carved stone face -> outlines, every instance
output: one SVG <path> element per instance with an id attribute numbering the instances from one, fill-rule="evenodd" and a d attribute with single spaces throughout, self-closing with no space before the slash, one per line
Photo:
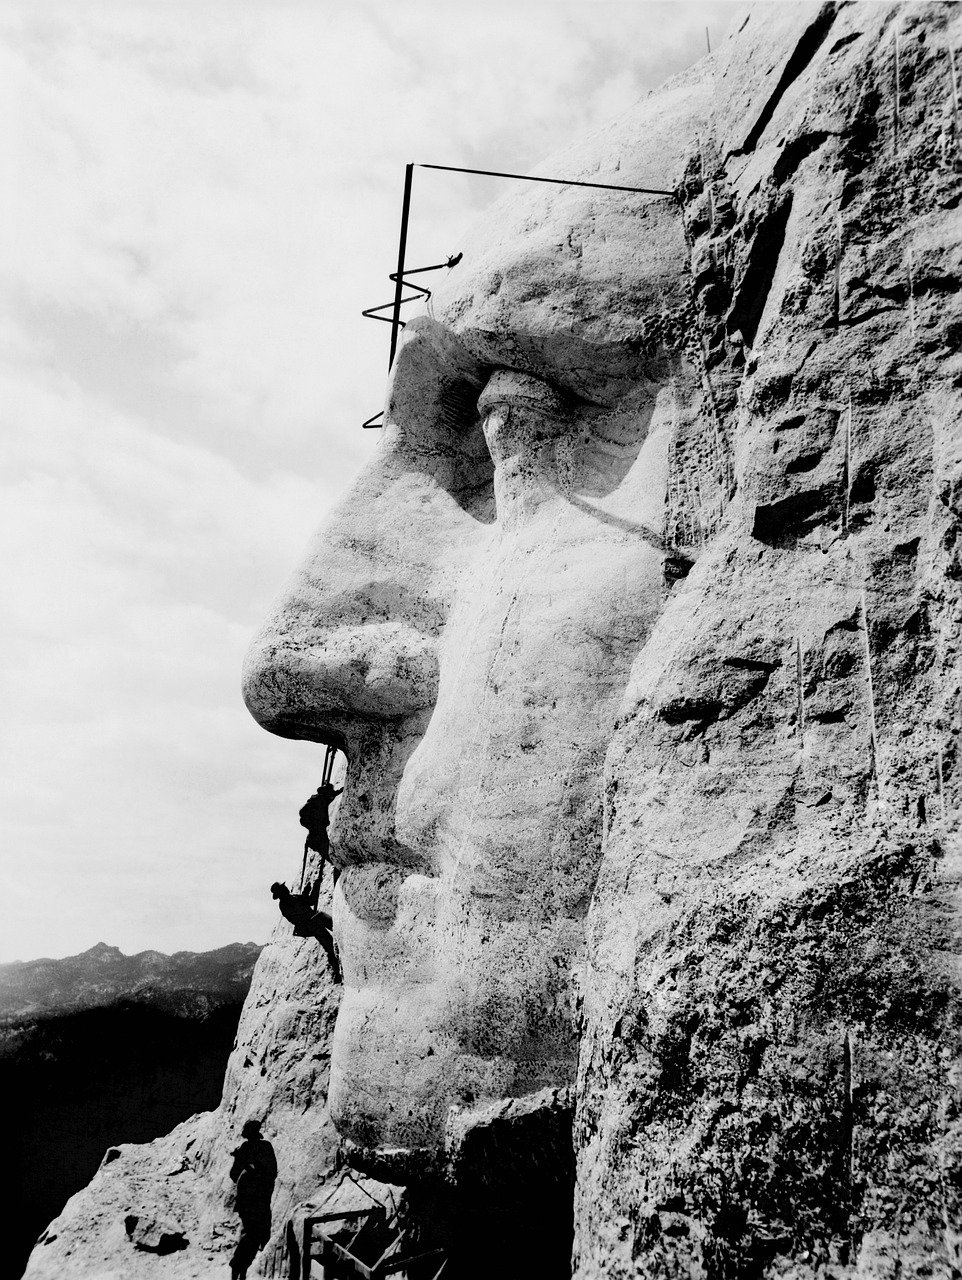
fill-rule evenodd
<path id="1" fill-rule="evenodd" d="M 356 486 L 321 531 L 248 656 L 245 695 L 254 716 L 273 733 L 338 744 L 349 760 L 346 788 L 329 834 L 342 867 L 333 916 L 346 980 L 332 1055 L 330 1104 L 339 1131 L 359 1146 L 395 1159 L 391 1176 L 403 1176 L 404 1152 L 428 1157 L 490 1104 L 570 1084 L 577 1066 L 579 977 L 586 914 L 601 853 L 604 758 L 630 668 L 662 607 L 667 453 L 673 427 L 695 397 L 696 373 L 684 358 L 676 319 L 685 311 L 687 258 L 680 216 L 672 198 L 520 183 L 463 245 L 464 258 L 438 289 L 426 314 L 409 321 L 395 362 L 380 450 Z M 629 120 L 554 160 L 544 173 L 667 188 L 677 180 L 677 161 L 696 130 L 704 90 L 692 81 L 647 101 Z"/>

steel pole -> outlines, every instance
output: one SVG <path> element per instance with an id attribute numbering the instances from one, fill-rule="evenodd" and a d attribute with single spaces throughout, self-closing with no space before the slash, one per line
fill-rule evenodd
<path id="1" fill-rule="evenodd" d="M 393 364 L 398 341 L 398 335 L 402 325 L 400 313 L 404 282 L 404 271 L 414 163 L 408 163 L 405 168 L 405 176 L 403 193 L 395 292 L 389 362 L 389 372 Z"/>

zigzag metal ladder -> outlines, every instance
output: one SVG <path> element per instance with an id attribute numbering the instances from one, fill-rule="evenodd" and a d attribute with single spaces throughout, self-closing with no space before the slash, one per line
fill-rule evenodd
<path id="1" fill-rule="evenodd" d="M 399 318 L 399 307 L 420 297 L 428 299 L 432 296 L 432 291 L 428 288 L 410 281 L 409 276 L 456 266 L 460 262 L 463 255 L 459 253 L 444 262 L 425 267 L 405 270 L 399 273 L 391 273 L 389 279 L 397 284 L 408 285 L 414 292 L 405 297 L 396 297 L 394 301 L 363 310 L 361 314 L 365 317 L 386 322 L 392 325 L 391 350 L 389 364 L 389 371 L 392 364 L 396 348 L 398 331 L 406 326 Z M 361 424 L 364 429 L 380 428 L 383 424 L 376 420 L 384 415 L 382 410 Z M 387 310 L 393 313 L 389 316 L 377 314 Z"/>
<path id="2" fill-rule="evenodd" d="M 391 324 L 392 328 L 388 368 L 392 368 L 397 347 L 399 331 L 405 326 L 400 314 L 401 306 L 420 297 L 430 298 L 432 292 L 427 287 L 408 281 L 408 276 L 452 267 L 461 261 L 462 253 L 448 258 L 445 262 L 414 269 L 405 269 L 405 261 L 414 167 L 420 168 L 556 185 L 573 186 L 678 198 L 676 192 L 663 189 L 647 188 L 560 178 L 543 177 L 446 165 L 408 163 L 405 167 L 397 268 L 388 278 L 395 284 L 394 301 L 362 310 L 362 316 Z M 362 424 L 363 429 L 381 428 L 383 411 L 379 411 Z M 404 297 L 404 285 L 415 291 Z M 379 314 L 390 309 L 391 315 Z"/>

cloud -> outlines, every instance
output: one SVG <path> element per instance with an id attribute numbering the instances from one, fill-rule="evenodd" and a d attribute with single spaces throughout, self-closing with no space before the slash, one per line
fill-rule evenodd
<path id="1" fill-rule="evenodd" d="M 719 35 L 730 5 L 583 3 L 228 4 L 207 0 L 194 5 L 158 3 L 7 6 L 0 17 L 0 182 L 10 198 L 0 239 L 2 404 L 0 529 L 3 539 L 0 782 L 4 958 L 75 951 L 102 939 L 126 948 L 201 948 L 268 933 L 274 914 L 265 885 L 299 867 L 298 805 L 317 780 L 319 748 L 270 739 L 249 720 L 239 698 L 239 666 L 248 638 L 311 531 L 377 444 L 358 424 L 382 403 L 388 330 L 361 319 L 359 310 L 389 297 L 403 164 L 414 159 L 522 170 L 702 54 L 706 20 Z M 486 179 L 418 173 L 409 261 L 440 261 L 500 185 Z"/>

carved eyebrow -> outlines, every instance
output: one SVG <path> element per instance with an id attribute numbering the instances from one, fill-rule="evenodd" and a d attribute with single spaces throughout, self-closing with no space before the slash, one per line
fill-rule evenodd
<path id="1" fill-rule="evenodd" d="M 667 308 L 673 315 L 687 305 L 687 253 L 683 224 L 672 200 L 655 200 L 644 203 L 644 226 L 620 213 L 612 227 L 597 228 L 591 208 L 555 209 L 546 222 L 538 216 L 529 226 L 519 224 L 516 240 L 509 243 L 485 222 L 475 246 L 468 237 L 462 264 L 437 290 L 432 303 L 434 316 L 479 364 L 512 368 L 545 377 L 566 392 L 609 408 L 641 377 L 657 380 L 665 354 L 664 315 Z M 574 256 L 551 246 L 574 226 L 582 253 Z M 608 246 L 604 252 L 585 255 L 587 245 Z"/>
<path id="2" fill-rule="evenodd" d="M 478 329 L 458 329 L 456 320 L 440 322 L 460 348 L 484 370 L 483 385 L 495 370 L 501 369 L 541 379 L 550 385 L 561 398 L 608 410 L 639 382 L 652 379 L 652 371 L 614 335 L 609 342 L 589 341 L 566 327 L 545 333 L 525 333 L 521 327 L 500 332 Z"/>
<path id="3" fill-rule="evenodd" d="M 458 329 L 459 315 L 438 317 L 422 314 L 408 320 L 393 371 L 394 389 L 388 400 L 395 408 L 395 394 L 420 381 L 445 422 L 452 426 L 464 422 L 498 370 L 538 379 L 558 397 L 558 408 L 570 411 L 578 406 L 599 410 L 611 409 L 646 377 L 646 371 L 618 341 L 607 344 L 589 342 L 565 329 L 545 334 L 527 334 L 519 329 Z"/>

